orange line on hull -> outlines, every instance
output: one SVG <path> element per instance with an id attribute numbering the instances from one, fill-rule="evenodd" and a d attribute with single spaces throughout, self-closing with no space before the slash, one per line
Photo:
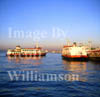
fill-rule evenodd
<path id="1" fill-rule="evenodd" d="M 87 58 L 89 56 L 83 55 L 62 55 L 62 56 L 70 58 Z"/>

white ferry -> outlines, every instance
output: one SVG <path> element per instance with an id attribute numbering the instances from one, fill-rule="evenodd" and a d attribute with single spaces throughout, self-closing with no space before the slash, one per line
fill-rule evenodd
<path id="1" fill-rule="evenodd" d="M 46 55 L 46 51 L 45 51 L 40 47 L 37 46 L 33 48 L 21 48 L 20 46 L 16 46 L 16 48 L 14 49 L 8 49 L 7 54 L 5 55 L 10 56 L 23 56 L 21 57 L 28 56 L 33 56 L 31 57 L 36 56 L 45 56 Z"/>
<path id="2" fill-rule="evenodd" d="M 62 50 L 62 57 L 67 59 L 70 60 L 87 60 L 88 56 L 87 55 L 87 51 L 85 46 L 77 46 L 77 45 L 74 41 L 73 45 L 65 45 Z"/>

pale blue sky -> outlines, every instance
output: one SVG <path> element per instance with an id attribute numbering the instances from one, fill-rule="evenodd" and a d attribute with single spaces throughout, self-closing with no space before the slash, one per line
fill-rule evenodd
<path id="1" fill-rule="evenodd" d="M 39 30 L 39 36 L 44 31 L 48 32 L 47 33 L 46 37 L 39 40 L 38 41 L 43 47 L 48 48 L 55 48 L 55 49 L 59 48 L 64 44 L 65 44 L 67 39 L 68 39 L 72 40 L 70 41 L 85 42 L 89 40 L 92 40 L 95 44 L 99 44 L 100 40 L 100 0 L 0 0 L 0 48 L 2 48 L 6 49 L 11 47 L 12 48 L 16 46 L 16 45 L 20 45 L 24 47 L 31 47 L 35 44 L 32 38 L 9 38 L 9 27 L 10 27 L 14 30 L 12 31 L 18 30 L 22 30 L 25 32 L 33 32 L 37 30 Z M 51 32 L 52 34 L 52 28 L 53 28 L 56 27 L 62 29 L 66 35 L 61 35 L 61 37 L 57 38 L 52 38 Z"/>

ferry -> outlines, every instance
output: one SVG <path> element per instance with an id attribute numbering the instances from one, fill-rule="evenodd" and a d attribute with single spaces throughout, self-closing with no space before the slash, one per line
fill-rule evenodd
<path id="1" fill-rule="evenodd" d="M 31 57 L 38 56 L 45 56 L 46 55 L 46 51 L 44 51 L 41 47 L 37 46 L 33 48 L 20 48 L 22 47 L 18 45 L 18 47 L 17 45 L 15 49 L 8 49 L 8 50 L 6 55 L 9 56 L 19 56 L 23 57 L 28 56 L 26 57 L 33 56 Z"/>
<path id="2" fill-rule="evenodd" d="M 88 45 L 89 49 L 87 49 L 88 57 L 89 60 L 92 61 L 100 61 L 100 47 L 94 47 L 93 48 L 92 43 L 93 42 L 89 41 L 89 47 Z"/>
<path id="3" fill-rule="evenodd" d="M 84 60 L 83 61 L 88 59 L 87 50 L 86 52 L 86 47 L 84 46 L 78 46 L 76 42 L 75 42 L 71 45 L 65 45 L 62 50 L 62 57 L 68 60 L 82 60 L 80 61 Z"/>
<path id="4" fill-rule="evenodd" d="M 94 61 L 100 61 L 100 49 L 95 49 L 93 50 L 89 50 L 87 51 L 89 60 Z"/>

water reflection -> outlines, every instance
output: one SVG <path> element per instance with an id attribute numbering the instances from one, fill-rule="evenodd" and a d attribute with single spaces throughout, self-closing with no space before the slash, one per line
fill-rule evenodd
<path id="1" fill-rule="evenodd" d="M 63 60 L 64 68 L 65 70 L 72 71 L 85 71 L 87 67 L 86 64 L 86 62 L 76 61 L 69 61 Z"/>
<path id="2" fill-rule="evenodd" d="M 87 62 L 79 61 L 68 61 L 64 59 L 63 58 L 62 62 L 64 65 L 64 69 L 67 71 L 71 71 L 73 75 L 74 74 L 78 74 L 79 76 L 78 80 L 81 81 L 86 82 L 88 78 L 87 79 L 88 72 L 86 71 L 87 69 Z"/>
<path id="3" fill-rule="evenodd" d="M 8 62 L 13 62 L 23 64 L 29 64 L 38 65 L 42 64 L 41 58 L 42 60 L 43 57 L 42 56 L 36 57 L 12 57 L 8 56 L 8 58 L 7 56 Z"/>
<path id="4" fill-rule="evenodd" d="M 95 79 L 95 77 L 93 77 L 96 72 L 98 72 L 100 69 L 100 63 L 99 62 L 87 61 L 89 62 L 77 61 L 68 61 L 64 59 L 63 58 L 62 62 L 64 66 L 64 69 L 67 71 L 71 71 L 73 75 L 74 74 L 79 74 L 80 77 L 79 78 L 80 81 L 85 81 L 83 82 L 90 81 L 94 81 Z M 91 80 L 91 75 L 93 78 Z"/>

